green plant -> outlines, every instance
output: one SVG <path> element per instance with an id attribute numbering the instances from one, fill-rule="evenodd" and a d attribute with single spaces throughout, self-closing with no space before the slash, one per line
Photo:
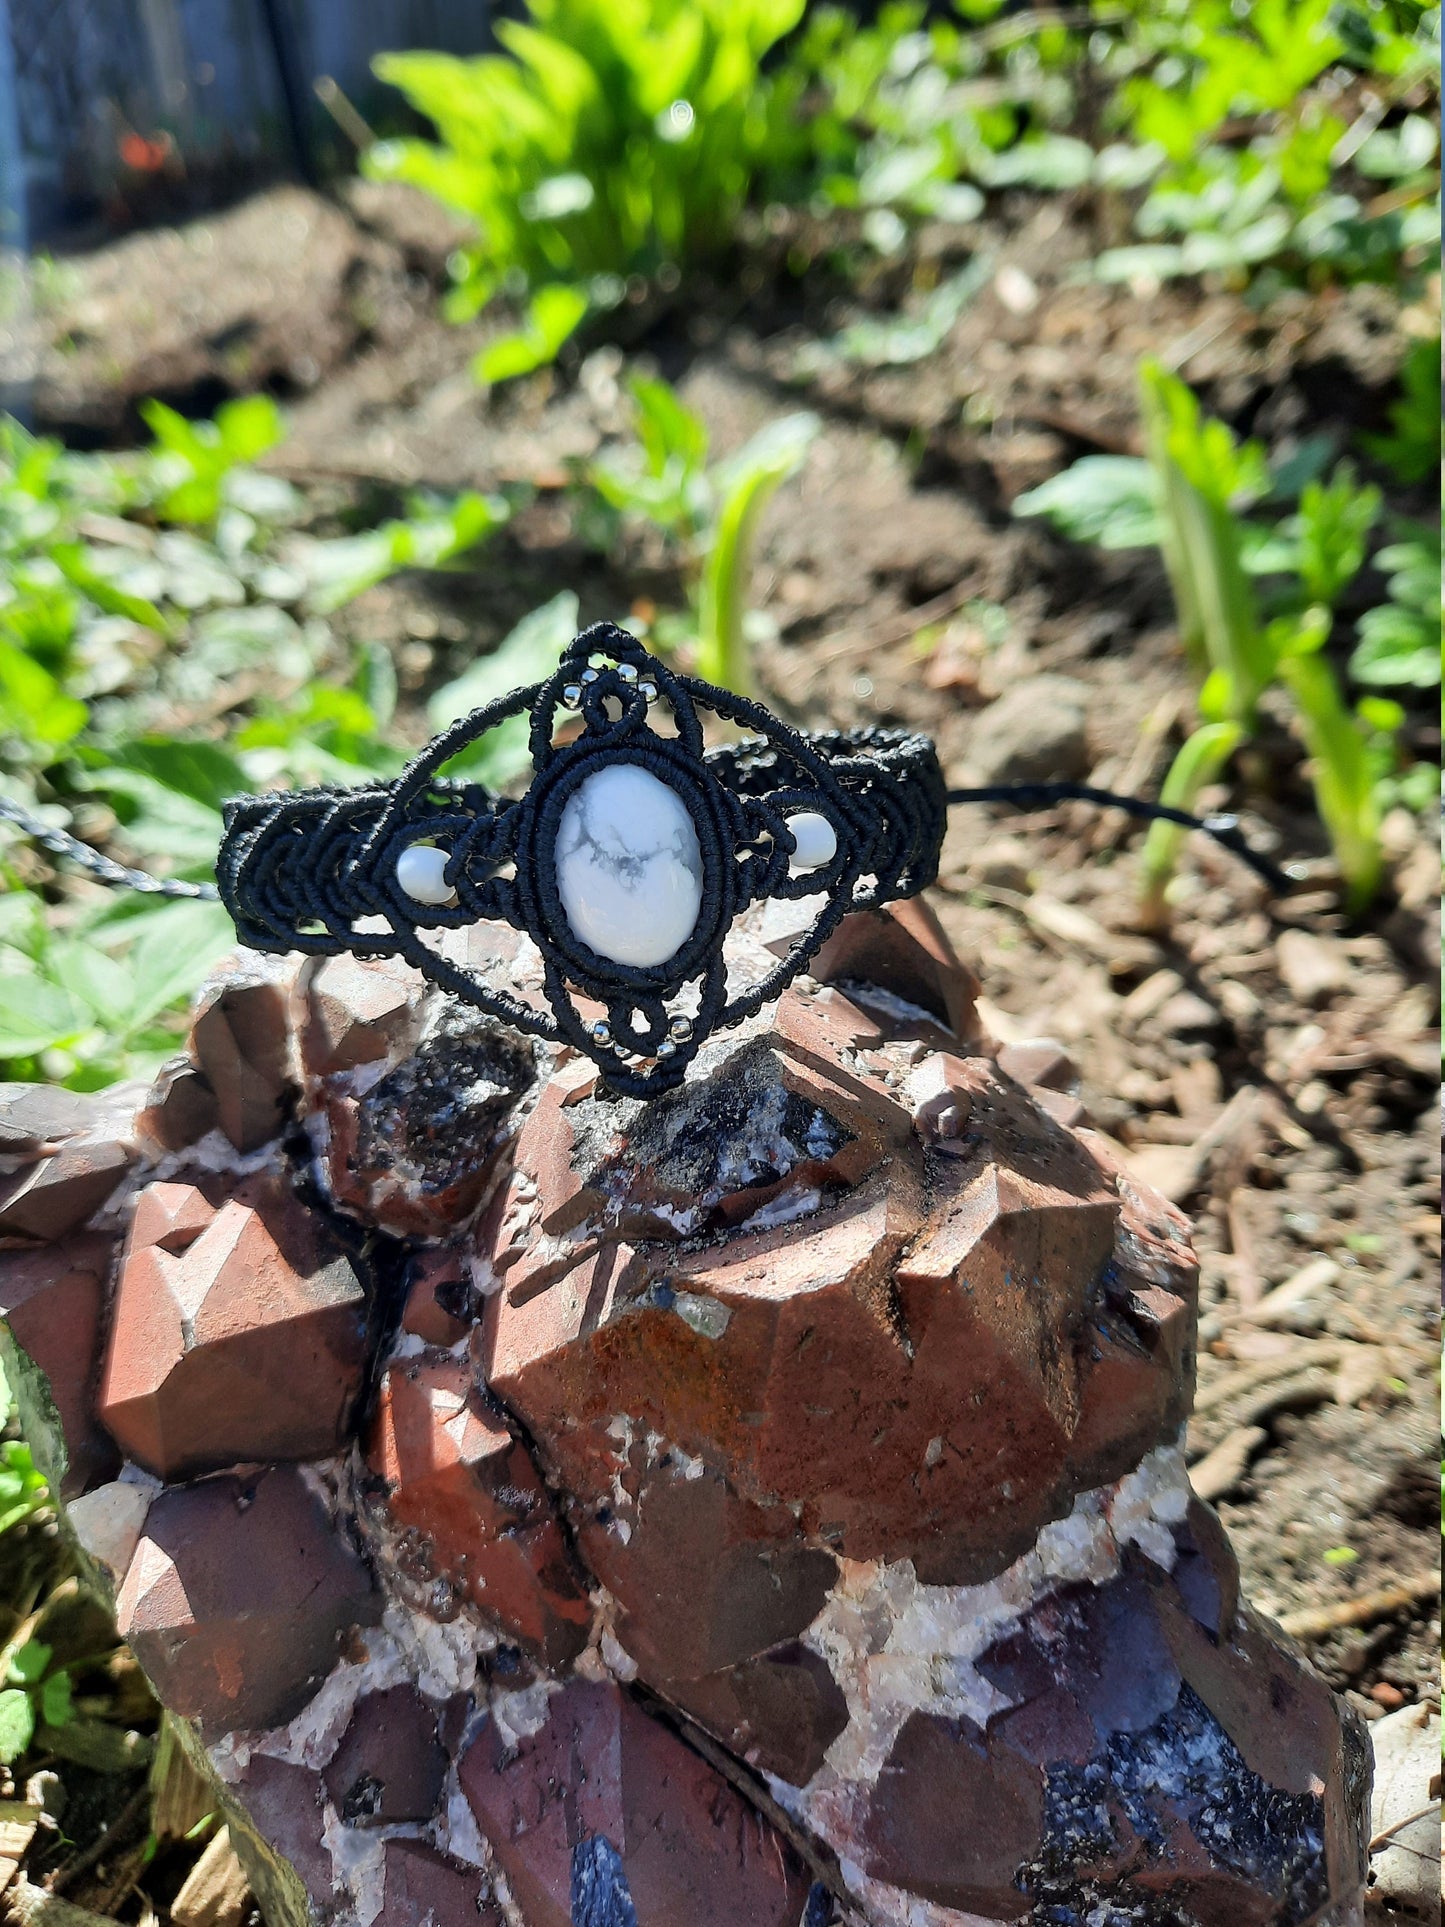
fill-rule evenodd
<path id="1" fill-rule="evenodd" d="M 630 274 L 668 279 L 725 253 L 735 238 L 738 217 L 759 174 L 785 170 L 800 148 L 792 70 L 764 72 L 763 57 L 801 16 L 801 0 L 529 0 L 527 22 L 499 21 L 496 32 L 507 52 L 466 61 L 431 52 L 381 55 L 376 71 L 437 127 L 438 141 L 398 140 L 373 146 L 363 164 L 373 177 L 408 180 L 473 220 L 478 238 L 462 251 L 449 311 L 456 317 L 474 314 L 501 291 L 532 296 L 523 332 L 489 348 L 476 364 L 482 379 L 500 380 L 554 356 L 591 305 L 615 305 Z"/>
<path id="2" fill-rule="evenodd" d="M 1392 433 L 1387 436 L 1363 436 L 1363 446 L 1401 482 L 1412 485 L 1439 468 L 1441 459 L 1442 437 L 1441 398 L 1441 342 L 1439 336 L 1416 342 L 1405 357 L 1401 372 L 1401 394 L 1390 410 Z"/>
<path id="3" fill-rule="evenodd" d="M 1359 483 L 1346 463 L 1327 480 L 1304 480 L 1294 514 L 1273 525 L 1247 520 L 1241 510 L 1265 502 L 1274 485 L 1262 446 L 1237 440 L 1224 423 L 1207 418 L 1187 386 L 1152 361 L 1141 368 L 1141 410 L 1147 459 L 1090 458 L 1017 500 L 1016 513 L 1046 516 L 1067 533 L 1116 547 L 1159 546 L 1173 591 L 1181 639 L 1201 679 L 1198 728 L 1183 745 L 1162 787 L 1162 801 L 1189 809 L 1255 729 L 1260 698 L 1274 685 L 1289 692 L 1307 751 L 1317 807 L 1329 834 L 1352 907 L 1364 907 L 1379 884 L 1379 789 L 1390 750 L 1378 740 L 1404 718 L 1375 705 L 1351 711 L 1323 651 L 1332 636 L 1335 606 L 1362 568 L 1381 500 L 1378 489 Z M 1155 824 L 1146 840 L 1143 863 L 1146 904 L 1158 914 L 1178 856 L 1182 833 L 1173 825 Z"/>
<path id="4" fill-rule="evenodd" d="M 1439 687 L 1441 680 L 1442 615 L 1441 528 L 1400 522 L 1396 527 L 1397 540 L 1379 551 L 1374 561 L 1388 573 L 1389 601 L 1365 613 L 1358 624 L 1358 642 L 1349 662 L 1352 679 L 1369 687 Z"/>
<path id="5" fill-rule="evenodd" d="M 394 774 L 402 755 L 381 739 L 395 707 L 395 680 L 386 651 L 342 645 L 321 618 L 401 568 L 437 568 L 475 547 L 507 518 L 507 502 L 486 496 L 413 500 L 406 515 L 350 534 L 319 536 L 305 529 L 306 503 L 289 484 L 250 465 L 280 439 L 283 424 L 272 402 L 257 397 L 223 406 L 214 422 L 194 423 L 155 403 L 143 409 L 157 439 L 132 455 L 74 455 L 0 417 L 0 782 L 17 801 L 88 837 L 117 842 L 123 855 L 196 880 L 211 873 L 226 796 L 280 781 L 347 781 Z M 176 1045 L 176 1010 L 233 937 L 218 905 L 103 897 L 64 885 L 57 901 L 30 887 L 8 829 L 0 835 L 0 1076 L 50 1076 L 84 1088 L 143 1073 Z M 230 744 L 208 740 L 219 723 Z"/>
<path id="6" fill-rule="evenodd" d="M 811 413 L 797 413 L 772 421 L 731 457 L 710 466 L 708 430 L 665 382 L 637 377 L 631 384 L 637 423 L 637 443 L 597 457 L 585 477 L 604 503 L 614 511 L 652 523 L 679 545 L 694 599 L 698 670 L 706 679 L 742 694 L 751 693 L 752 680 L 746 623 L 753 544 L 760 515 L 776 489 L 799 469 L 820 424 Z"/>

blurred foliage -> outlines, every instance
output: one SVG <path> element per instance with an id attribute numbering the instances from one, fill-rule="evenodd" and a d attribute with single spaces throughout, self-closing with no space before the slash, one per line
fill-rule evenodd
<path id="1" fill-rule="evenodd" d="M 1364 566 L 1382 495 L 1343 460 L 1326 479 L 1297 461 L 1293 476 L 1271 474 L 1262 444 L 1238 440 L 1225 423 L 1206 416 L 1188 386 L 1153 362 L 1141 369 L 1141 412 L 1148 457 L 1088 457 L 1016 500 L 1016 514 L 1045 517 L 1069 537 L 1114 548 L 1159 547 L 1173 591 L 1181 639 L 1200 677 L 1199 726 L 1180 751 L 1160 794 L 1172 806 L 1189 810 L 1256 729 L 1261 698 L 1275 685 L 1288 691 L 1308 754 L 1316 801 L 1354 908 L 1362 908 L 1374 894 L 1380 876 L 1379 820 L 1383 807 L 1398 799 L 1422 810 L 1435 793 L 1438 772 L 1422 763 L 1402 773 L 1395 743 L 1406 716 L 1399 704 L 1368 694 L 1351 711 L 1324 651 L 1334 636 L 1336 607 Z M 1380 552 L 1380 565 L 1395 570 L 1389 603 L 1362 616 L 1350 669 L 1357 681 L 1373 688 L 1438 682 L 1440 665 L 1438 532 L 1432 568 L 1422 531 Z M 1161 911 L 1183 833 L 1159 823 L 1145 842 L 1145 888 L 1152 908 Z"/>
<path id="2" fill-rule="evenodd" d="M 665 648 L 695 639 L 697 670 L 706 680 L 744 695 L 753 692 L 747 604 L 757 520 L 776 489 L 799 469 L 820 426 L 817 416 L 803 411 L 771 421 L 727 460 L 710 465 L 707 427 L 663 380 L 638 376 L 631 381 L 636 440 L 596 457 L 585 474 L 606 510 L 652 524 L 676 545 L 693 590 L 693 612 L 689 621 L 662 625 L 653 641 Z M 615 532 L 609 516 L 592 517 L 592 537 L 604 550 L 612 548 Z"/>
<path id="3" fill-rule="evenodd" d="M 474 548 L 508 518 L 507 502 L 467 493 L 449 501 L 417 497 L 407 515 L 352 534 L 319 538 L 303 529 L 307 506 L 294 487 L 250 465 L 282 439 L 282 419 L 270 399 L 254 397 L 224 405 L 212 422 L 192 422 L 156 402 L 142 409 L 155 442 L 130 455 L 73 454 L 0 418 L 0 744 L 6 793 L 60 827 L 118 844 L 129 858 L 196 881 L 211 876 L 227 796 L 275 782 L 346 781 L 394 774 L 404 758 L 383 739 L 395 706 L 395 674 L 385 649 L 342 653 L 323 617 L 400 568 L 437 567 Z M 56 903 L 26 884 L 20 844 L 6 831 L 0 866 L 0 1076 L 46 1075 L 89 1089 L 144 1070 L 175 1047 L 175 1013 L 233 937 L 220 906 L 70 889 Z"/>
<path id="4" fill-rule="evenodd" d="M 756 176 L 785 170 L 803 145 L 797 115 L 800 77 L 792 66 L 765 72 L 762 58 L 799 21 L 804 0 L 527 0 L 528 21 L 499 21 L 496 35 L 508 52 L 469 60 L 433 53 L 383 54 L 376 67 L 438 131 L 439 141 L 395 140 L 373 146 L 363 164 L 373 177 L 405 180 L 423 188 L 475 222 L 479 238 L 461 253 L 450 312 L 458 318 L 474 314 L 501 290 L 530 297 L 524 328 L 478 358 L 478 374 L 490 382 L 525 372 L 553 356 L 592 306 L 613 307 L 626 295 L 629 275 L 670 278 L 729 249 Z"/>

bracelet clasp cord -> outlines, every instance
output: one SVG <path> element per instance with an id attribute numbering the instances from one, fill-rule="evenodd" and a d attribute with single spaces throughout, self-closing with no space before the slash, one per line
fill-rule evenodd
<path id="1" fill-rule="evenodd" d="M 946 821 L 945 784 L 932 741 L 913 732 L 878 727 L 808 735 L 785 726 L 759 704 L 672 671 L 617 625 L 598 623 L 575 637 L 552 676 L 473 712 L 432 741 L 392 785 L 241 797 L 228 804 L 217 870 L 220 894 L 244 943 L 263 951 L 400 956 L 453 995 L 523 1030 L 582 1050 L 619 1094 L 650 1098 L 676 1087 L 707 1038 L 752 1016 L 800 974 L 845 914 L 918 893 L 934 880 Z M 443 955 L 422 935 L 484 920 L 501 921 L 531 937 L 542 957 L 545 1012 Z M 761 899 L 825 897 L 802 940 L 757 983 L 730 995 L 723 945 L 737 915 Z M 503 721 L 528 716 L 532 780 L 517 800 L 445 774 L 447 764 Z M 699 709 L 752 733 L 708 748 Z M 561 732 L 578 716 L 581 733 Z"/>

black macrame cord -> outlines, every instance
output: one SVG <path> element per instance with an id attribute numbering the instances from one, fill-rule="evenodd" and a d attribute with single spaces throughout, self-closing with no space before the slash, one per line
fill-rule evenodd
<path id="1" fill-rule="evenodd" d="M 401 957 L 448 992 L 528 1033 L 571 1044 L 596 1061 L 614 1092 L 646 1098 L 676 1087 L 707 1038 L 752 1016 L 804 970 L 845 914 L 921 893 L 935 878 L 950 804 L 993 801 L 1033 809 L 1077 799 L 1206 832 L 1280 890 L 1290 879 L 1248 846 L 1233 818 L 1200 819 L 1178 810 L 1074 783 L 1026 783 L 947 791 L 932 741 L 916 732 L 876 727 L 804 735 L 778 722 L 761 704 L 670 671 L 625 630 L 602 622 L 575 638 L 552 675 L 464 717 L 432 741 L 392 784 L 241 796 L 226 804 L 216 886 L 159 880 L 115 863 L 0 797 L 0 814 L 104 882 L 185 899 L 220 896 L 243 943 L 262 952 Z M 560 899 L 555 850 L 563 810 L 586 776 L 617 763 L 637 766 L 670 787 L 691 815 L 701 858 L 701 907 L 691 935 L 665 965 L 627 965 L 597 954 L 574 933 Z M 722 942 L 736 915 L 759 899 L 827 899 L 800 942 L 753 987 L 729 998 Z M 420 933 L 460 930 L 485 919 L 528 934 L 543 957 L 545 1011 L 435 950 Z M 497 795 L 481 784 L 440 774 L 446 765 L 510 716 L 528 715 L 533 779 L 520 800 Z M 404 851 L 423 841 L 448 852 L 442 879 L 453 900 L 425 905 L 400 887 L 396 867 Z M 831 860 L 797 875 L 789 867 L 797 845 L 786 818 L 804 812 L 824 815 L 837 837 Z M 705 747 L 698 706 L 749 732 L 742 740 Z M 584 728 L 575 741 L 557 742 L 557 722 L 577 712 Z M 652 705 L 665 704 L 676 734 L 660 734 L 648 721 Z M 606 1016 L 579 1010 L 579 995 Z"/>

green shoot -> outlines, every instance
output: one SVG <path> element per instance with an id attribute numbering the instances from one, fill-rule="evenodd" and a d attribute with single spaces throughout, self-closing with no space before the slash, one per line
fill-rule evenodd
<path id="1" fill-rule="evenodd" d="M 796 413 L 771 422 L 728 460 L 709 466 L 707 428 L 665 382 L 637 377 L 631 385 L 639 440 L 631 449 L 599 455 L 585 477 L 609 510 L 652 524 L 678 545 L 694 603 L 698 669 L 703 678 L 739 693 L 750 693 L 753 681 L 745 620 L 758 519 L 777 488 L 799 470 L 820 425 L 812 413 Z M 606 544 L 610 536 L 604 526 L 597 538 Z"/>

